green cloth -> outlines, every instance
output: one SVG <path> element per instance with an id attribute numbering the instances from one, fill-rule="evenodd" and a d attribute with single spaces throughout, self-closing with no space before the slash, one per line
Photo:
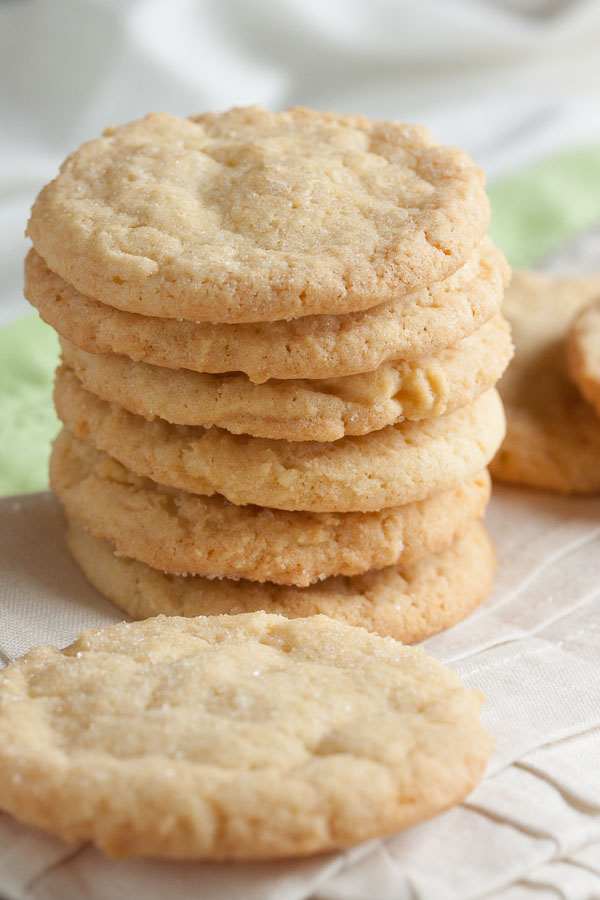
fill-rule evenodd
<path id="1" fill-rule="evenodd" d="M 506 255 L 512 268 L 531 266 L 545 258 L 570 238 L 600 220 L 600 146 L 592 146 L 571 151 L 552 158 L 490 186 L 489 193 L 493 212 L 490 235 Z"/>
<path id="2" fill-rule="evenodd" d="M 565 153 L 537 164 L 515 175 L 490 185 L 489 192 L 493 213 L 490 231 L 492 238 L 504 250 L 512 267 L 532 265 L 557 248 L 566 240 L 600 220 L 600 147 L 588 147 Z M 39 490 L 47 488 L 47 468 L 50 442 L 60 428 L 51 401 L 53 371 L 58 356 L 58 342 L 54 333 L 33 314 L 0 329 L 0 409 L 2 416 L 0 451 L 0 495 Z"/>
<path id="3" fill-rule="evenodd" d="M 52 384 L 59 351 L 58 339 L 54 331 L 34 314 L 25 317 L 0 329 L 0 495 L 42 490 L 47 487 L 47 471 L 50 443 L 60 428 L 52 403 Z"/>

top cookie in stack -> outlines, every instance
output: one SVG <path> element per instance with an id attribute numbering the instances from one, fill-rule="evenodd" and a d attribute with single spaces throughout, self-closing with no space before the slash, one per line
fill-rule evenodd
<path id="1" fill-rule="evenodd" d="M 33 208 L 27 233 L 50 268 L 84 294 L 116 308 L 145 315 L 201 322 L 267 322 L 313 315 L 337 315 L 368 309 L 448 277 L 468 261 L 486 231 L 489 216 L 481 174 L 460 151 L 439 147 L 422 128 L 295 109 L 276 115 L 252 108 L 182 120 L 161 113 L 106 133 L 85 145 L 65 161 L 58 178 L 42 191 Z"/>
<path id="2" fill-rule="evenodd" d="M 35 245 L 26 262 L 26 295 L 64 340 L 55 398 L 65 429 L 54 448 L 50 477 L 72 523 L 71 549 L 99 589 L 133 614 L 223 612 L 262 608 L 297 616 L 320 611 L 413 641 L 457 620 L 485 595 L 494 569 L 488 540 L 478 523 L 490 489 L 484 469 L 500 443 L 505 423 L 494 386 L 512 354 L 509 331 L 499 312 L 509 269 L 485 233 L 490 216 L 481 173 L 461 151 L 438 146 L 423 128 L 297 109 L 275 115 L 255 108 L 182 120 L 161 113 L 113 130 L 73 154 L 34 204 L 28 231 Z"/>

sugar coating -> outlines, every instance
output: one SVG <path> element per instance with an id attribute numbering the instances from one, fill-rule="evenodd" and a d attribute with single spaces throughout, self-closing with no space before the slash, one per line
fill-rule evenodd
<path id="1" fill-rule="evenodd" d="M 485 232 L 490 218 L 483 174 L 461 150 L 439 146 L 424 128 L 294 108 L 275 115 L 253 107 L 182 119 L 162 113 L 107 131 L 66 158 L 56 179 L 44 188 L 33 206 L 27 233 L 50 268 L 85 294 L 113 306 L 146 315 L 214 322 L 262 322 L 322 313 L 344 313 L 373 306 L 452 274 L 468 259 Z"/>
<path id="2" fill-rule="evenodd" d="M 413 361 L 402 360 L 385 363 L 373 372 L 333 379 L 270 381 L 260 385 L 253 384 L 244 374 L 211 375 L 150 365 L 112 354 L 90 354 L 62 338 L 62 359 L 72 368 L 86 390 L 149 420 L 158 417 L 175 424 L 192 425 L 216 425 L 233 433 L 293 441 L 332 441 L 349 434 L 364 434 L 407 419 L 415 421 L 445 414 L 466 405 L 495 384 L 504 372 L 512 354 L 510 328 L 499 314 L 455 346 Z"/>
<path id="3" fill-rule="evenodd" d="M 365 311 L 338 315 L 314 315 L 288 321 L 246 324 L 217 324 L 160 319 L 119 310 L 88 298 L 53 272 L 33 249 L 25 262 L 25 294 L 46 322 L 77 346 L 92 353 L 114 353 L 172 369 L 184 368 L 207 373 L 245 372 L 252 382 L 260 383 L 272 378 L 295 379 L 334 378 L 374 370 L 387 360 L 412 360 L 453 345 L 474 332 L 499 311 L 510 271 L 504 258 L 486 237 L 461 269 L 445 280 Z"/>
<path id="4" fill-rule="evenodd" d="M 68 841 L 90 840 L 112 856 L 157 856 L 174 859 L 258 859 L 300 855 L 349 845 L 411 825 L 460 800 L 477 782 L 491 749 L 490 737 L 478 718 L 483 695 L 462 686 L 456 674 L 423 653 L 324 617 L 292 620 L 257 612 L 233 617 L 159 618 L 85 631 L 69 648 L 38 647 L 0 673 L 0 807 L 25 823 L 36 825 Z"/>
<path id="5" fill-rule="evenodd" d="M 595 299 L 586 304 L 575 317 L 568 332 L 566 343 L 567 362 L 569 375 L 581 392 L 586 401 L 593 406 L 596 412 L 600 417 L 600 275 L 594 288 L 596 294 Z"/>
<path id="6" fill-rule="evenodd" d="M 565 347 L 565 340 L 574 317 L 600 290 L 600 276 L 552 278 L 538 272 L 517 272 L 506 294 L 503 310 L 512 327 L 515 344 L 514 360 L 499 385 L 507 416 L 507 437 L 489 469 L 497 479 L 565 493 L 594 493 L 600 491 L 600 420 L 568 377 Z"/>
<path id="7" fill-rule="evenodd" d="M 403 422 L 360 437 L 347 436 L 333 443 L 280 441 L 232 434 L 222 429 L 172 425 L 162 420 L 149 421 L 102 400 L 83 388 L 73 372 L 64 366 L 57 371 L 55 402 L 59 418 L 78 438 L 110 454 L 130 470 L 165 485 L 208 496 L 218 493 L 237 505 L 254 504 L 282 509 L 322 512 L 372 511 L 418 501 L 459 486 L 485 468 L 503 439 L 505 424 L 501 402 L 495 389 L 486 392 L 468 406 L 448 415 L 416 423 Z"/>
<path id="8" fill-rule="evenodd" d="M 485 471 L 455 490 L 412 504 L 372 513 L 326 513 L 290 512 L 253 506 L 235 506 L 220 496 L 205 497 L 158 485 L 147 478 L 136 476 L 111 457 L 89 446 L 63 429 L 54 444 L 50 462 L 50 484 L 64 506 L 68 516 L 85 524 L 93 535 L 111 541 L 120 555 L 132 557 L 164 572 L 234 577 L 302 586 L 334 574 L 352 575 L 393 564 L 407 566 L 424 557 L 442 550 L 465 532 L 472 520 L 483 515 L 490 493 L 489 477 Z"/>

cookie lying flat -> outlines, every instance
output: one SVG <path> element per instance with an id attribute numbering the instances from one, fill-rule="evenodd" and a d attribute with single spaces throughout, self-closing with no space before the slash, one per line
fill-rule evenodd
<path id="1" fill-rule="evenodd" d="M 91 841 L 113 857 L 154 856 L 175 859 L 264 859 L 297 856 L 345 846 L 412 825 L 459 801 L 477 783 L 491 750 L 491 738 L 478 718 L 483 696 L 462 686 L 456 674 L 422 652 L 322 617 L 294 620 L 258 613 L 244 616 L 189 619 L 159 617 L 142 622 L 88 630 L 64 650 L 40 646 L 0 673 L 0 807 L 27 824 L 36 825 L 69 841 Z"/>
<path id="2" fill-rule="evenodd" d="M 453 491 L 401 507 L 370 513 L 325 513 L 291 512 L 251 506 L 235 506 L 220 496 L 204 497 L 160 486 L 150 480 L 134 475 L 106 454 L 93 449 L 63 430 L 54 444 L 50 464 L 50 484 L 64 505 L 68 516 L 82 521 L 94 535 L 112 541 L 120 555 L 130 556 L 164 572 L 236 577 L 302 586 L 334 574 L 352 575 L 393 564 L 409 566 L 424 557 L 441 551 L 463 533 L 473 519 L 483 516 L 491 488 L 487 471 Z"/>
<path id="3" fill-rule="evenodd" d="M 505 298 L 504 312 L 512 326 L 515 345 L 515 357 L 499 387 L 505 406 L 507 421 L 507 436 L 490 469 L 493 476 L 501 480 L 567 493 L 590 493 L 600 491 L 600 420 L 567 376 L 565 339 L 573 317 L 600 289 L 600 277 L 571 277 L 554 279 L 534 272 L 521 272 L 516 274 Z"/>
<path id="4" fill-rule="evenodd" d="M 144 618 L 159 614 L 191 616 L 245 613 L 260 610 L 281 614 L 292 618 L 324 614 L 350 625 L 360 626 L 407 643 L 417 642 L 463 620 L 490 593 L 495 567 L 494 551 L 484 526 L 474 521 L 461 537 L 443 551 L 421 560 L 410 567 L 391 566 L 350 577 L 336 576 L 303 588 L 244 580 L 212 579 L 191 575 L 186 577 L 166 574 L 137 561 L 116 555 L 112 544 L 94 537 L 75 520 L 70 520 L 68 543 L 72 554 L 90 581 L 100 592 L 133 618 Z"/>
<path id="5" fill-rule="evenodd" d="M 321 313 L 343 313 L 370 307 L 450 275 L 466 262 L 487 229 L 489 214 L 483 174 L 459 149 L 440 147 L 424 128 L 294 108 L 274 115 L 255 107 L 185 120 L 161 113 L 106 132 L 68 157 L 55 180 L 42 191 L 33 208 L 27 234 L 52 269 L 85 294 L 116 307 L 146 315 L 212 322 L 261 322 Z"/>
<path id="6" fill-rule="evenodd" d="M 297 443 L 232 434 L 222 429 L 172 425 L 161 420 L 151 422 L 104 401 L 83 389 L 73 372 L 64 366 L 58 368 L 55 389 L 55 403 L 59 418 L 79 438 L 116 458 L 127 468 L 154 481 L 192 493 L 210 495 L 218 493 L 237 505 L 254 504 L 282 509 L 322 512 L 370 511 L 410 503 L 459 486 L 484 469 L 501 442 L 505 427 L 501 402 L 495 389 L 482 394 L 473 404 L 448 415 L 416 423 L 406 422 L 358 437 L 348 436 L 333 443 L 305 442 Z"/>
<path id="7" fill-rule="evenodd" d="M 600 296 L 583 307 L 572 323 L 566 340 L 567 363 L 570 376 L 581 392 L 583 396 L 595 409 L 600 417 Z M 600 276 L 597 283 L 597 293 L 600 295 Z"/>
<path id="8" fill-rule="evenodd" d="M 332 441 L 349 434 L 364 434 L 404 420 L 419 420 L 445 414 L 468 404 L 495 384 L 506 369 L 513 351 L 509 326 L 501 316 L 497 316 L 455 346 L 418 360 L 389 362 L 373 372 L 338 379 L 274 381 L 257 386 L 242 374 L 212 375 L 136 363 L 124 356 L 90 354 L 61 339 L 63 359 L 75 372 L 85 389 L 149 420 L 159 417 L 171 423 L 189 425 L 215 425 L 231 432 L 292 441 Z"/>
<path id="9" fill-rule="evenodd" d="M 165 367 L 211 373 L 242 372 L 256 383 L 272 378 L 330 378 L 371 371 L 389 359 L 414 359 L 450 346 L 472 333 L 499 311 L 509 270 L 502 255 L 487 238 L 462 269 L 445 281 L 363 312 L 344 315 L 306 316 L 297 320 L 240 325 L 190 323 L 127 313 L 87 298 L 49 269 L 42 258 L 32 250 L 25 262 L 25 294 L 44 320 L 73 343 L 91 353 L 113 353 Z"/>

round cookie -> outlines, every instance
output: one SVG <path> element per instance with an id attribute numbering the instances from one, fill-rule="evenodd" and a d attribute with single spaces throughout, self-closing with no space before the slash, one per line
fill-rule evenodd
<path id="1" fill-rule="evenodd" d="M 565 352 L 565 339 L 574 314 L 600 292 L 600 277 L 575 277 L 553 278 L 534 272 L 519 272 L 514 277 L 505 297 L 504 312 L 512 327 L 515 346 L 515 358 L 499 385 L 507 416 L 507 436 L 490 468 L 491 474 L 497 479 L 565 493 L 592 493 L 600 491 L 600 420 L 568 377 Z"/>
<path id="2" fill-rule="evenodd" d="M 242 578 L 303 586 L 336 574 L 352 575 L 394 564 L 408 567 L 424 557 L 441 551 L 463 533 L 473 519 L 482 517 L 489 499 L 490 481 L 486 471 L 454 490 L 412 504 L 372 513 L 326 513 L 290 512 L 253 506 L 236 506 L 219 496 L 205 497 L 167 488 L 132 473 L 111 457 L 86 445 L 64 429 L 55 441 L 50 462 L 50 483 L 70 518 L 79 519 L 95 536 L 112 541 L 119 555 L 128 556 L 166 572 Z"/>
<path id="3" fill-rule="evenodd" d="M 256 386 L 244 374 L 212 375 L 137 363 L 124 356 L 90 354 L 61 338 L 63 360 L 73 369 L 86 390 L 149 420 L 159 417 L 174 424 L 195 425 L 215 425 L 231 432 L 292 441 L 334 441 L 348 434 L 364 434 L 404 420 L 420 420 L 445 414 L 466 405 L 497 382 L 508 365 L 512 352 L 510 329 L 502 316 L 496 316 L 456 346 L 413 361 L 400 360 L 386 363 L 373 372 L 327 380 L 272 380 Z"/>
<path id="4" fill-rule="evenodd" d="M 133 618 L 144 618 L 159 614 L 191 616 L 246 613 L 261 610 L 293 618 L 324 614 L 350 625 L 360 626 L 407 643 L 413 643 L 452 626 L 466 617 L 490 592 L 496 563 L 492 544 L 482 524 L 474 521 L 460 538 L 440 553 L 424 558 L 410 567 L 391 566 L 351 577 L 335 576 L 305 587 L 287 586 L 243 580 L 210 579 L 192 575 L 185 577 L 163 573 L 135 560 L 115 555 L 113 544 L 94 537 L 76 520 L 70 520 L 68 542 L 72 554 L 90 581 L 100 592 Z"/>
<path id="5" fill-rule="evenodd" d="M 102 137 L 85 144 L 65 160 L 56 179 L 43 189 L 33 207 L 27 233 L 50 268 L 83 293 L 115 307 L 146 315 L 209 322 L 263 322 L 325 313 L 336 314 L 369 308 L 451 275 L 466 262 L 488 228 L 489 212 L 482 173 L 461 150 L 439 146 L 424 128 L 393 122 L 375 122 L 365 118 L 293 109 L 274 115 L 256 107 L 184 119 L 160 113 L 103 133 Z"/>
<path id="6" fill-rule="evenodd" d="M 566 347 L 569 375 L 581 392 L 583 396 L 594 408 L 598 416 L 600 416 L 600 276 L 597 285 L 598 297 L 583 307 L 572 323 L 567 336 Z"/>
<path id="7" fill-rule="evenodd" d="M 87 630 L 68 648 L 38 647 L 0 673 L 0 807 L 25 823 L 39 827 L 69 842 L 90 841 L 112 856 L 181 859 L 269 859 L 297 856 L 343 847 L 410 826 L 461 800 L 476 785 L 491 751 L 491 738 L 479 719 L 483 695 L 462 685 L 457 675 L 423 652 L 319 616 L 307 620 L 259 614 L 190 619 L 165 617 Z"/>
<path id="8" fill-rule="evenodd" d="M 67 339 L 88 352 L 99 354 L 113 353 L 161 366 L 211 373 L 243 372 L 256 384 L 271 379 L 334 378 L 373 370 L 389 359 L 415 359 L 453 345 L 476 330 L 499 311 L 510 271 L 503 256 L 486 237 L 467 263 L 450 278 L 366 311 L 341 315 L 308 316 L 289 321 L 235 325 L 200 323 L 161 319 L 124 312 L 88 298 L 50 270 L 34 249 L 28 254 L 25 264 L 25 295 L 46 322 Z"/>
<path id="9" fill-rule="evenodd" d="M 156 482 L 192 493 L 210 495 L 218 493 L 237 505 L 254 504 L 282 509 L 322 512 L 370 511 L 413 502 L 456 487 L 483 470 L 502 441 L 505 426 L 501 402 L 495 389 L 485 392 L 470 405 L 448 415 L 417 423 L 403 422 L 360 437 L 348 436 L 333 443 L 277 441 L 230 433 L 222 429 L 172 425 L 161 420 L 147 421 L 84 390 L 75 375 L 64 365 L 56 372 L 55 401 L 58 417 L 79 438 L 110 454 L 130 470 Z"/>

